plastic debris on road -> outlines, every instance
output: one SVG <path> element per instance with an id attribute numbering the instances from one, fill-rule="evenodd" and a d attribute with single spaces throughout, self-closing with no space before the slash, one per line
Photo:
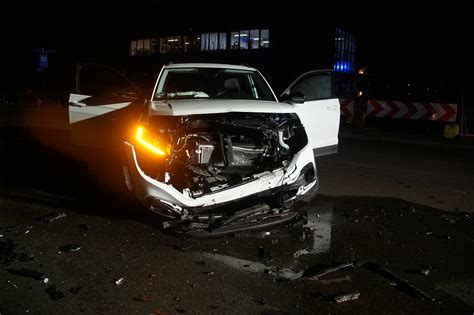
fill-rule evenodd
<path id="1" fill-rule="evenodd" d="M 20 268 L 22 269 L 8 269 L 6 270 L 12 274 L 20 276 L 32 278 L 36 280 L 40 281 L 46 284 L 47 283 L 49 282 L 49 278 L 44 274 L 43 273 L 28 269 L 24 268 Z"/>
<path id="2" fill-rule="evenodd" d="M 59 247 L 59 251 L 62 252 L 66 252 L 66 253 L 79 251 L 82 247 L 80 245 L 74 244 L 68 244 L 70 245 L 66 245 Z"/>
<path id="3" fill-rule="evenodd" d="M 59 219 L 64 218 L 67 216 L 65 212 L 62 212 L 47 216 L 43 218 L 43 222 L 47 223 L 51 223 Z"/>
<path id="4" fill-rule="evenodd" d="M 334 295 L 334 299 L 337 303 L 341 303 L 353 300 L 357 300 L 359 298 L 360 294 L 359 292 L 354 292 L 356 293 L 343 294 L 339 294 L 335 296 Z"/>

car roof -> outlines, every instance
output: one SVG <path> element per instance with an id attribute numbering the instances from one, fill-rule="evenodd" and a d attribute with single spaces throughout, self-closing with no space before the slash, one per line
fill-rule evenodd
<path id="1" fill-rule="evenodd" d="M 169 64 L 164 67 L 165 69 L 169 69 L 190 68 L 213 68 L 230 69 L 243 70 L 256 71 L 256 69 L 254 68 L 242 65 L 223 64 L 213 63 L 177 63 L 175 64 Z"/>

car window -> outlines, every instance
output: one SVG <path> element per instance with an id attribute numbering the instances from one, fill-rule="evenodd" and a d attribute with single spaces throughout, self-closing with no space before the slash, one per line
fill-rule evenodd
<path id="1" fill-rule="evenodd" d="M 197 98 L 220 99 L 236 99 L 275 100 L 273 95 L 268 85 L 263 78 L 258 72 L 245 70 L 214 68 L 181 68 L 177 69 L 165 69 L 159 81 L 155 95 L 155 99 L 193 99 Z"/>
<path id="2" fill-rule="evenodd" d="M 80 70 L 79 83 L 80 81 L 78 93 L 86 95 L 98 96 L 116 98 L 125 98 L 129 97 L 136 98 L 139 94 L 138 89 L 131 83 L 112 69 L 99 65 L 88 65 L 81 65 Z"/>
<path id="3" fill-rule="evenodd" d="M 308 101 L 331 98 L 332 94 L 331 85 L 331 77 L 326 74 L 313 74 L 305 77 L 301 79 L 292 86 L 289 92 L 291 93 L 296 92 L 301 92 L 305 97 L 306 101 Z"/>

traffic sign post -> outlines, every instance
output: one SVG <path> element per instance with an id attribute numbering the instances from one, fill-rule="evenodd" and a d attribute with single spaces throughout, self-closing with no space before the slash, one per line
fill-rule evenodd
<path id="1" fill-rule="evenodd" d="M 48 55 L 52 53 L 56 53 L 56 50 L 46 50 L 43 48 L 35 48 L 37 49 L 33 49 L 33 52 L 38 54 L 37 61 L 37 68 L 36 68 L 38 72 L 42 72 L 43 80 L 43 94 L 45 103 L 47 103 L 46 82 L 46 71 L 45 71 L 49 66 L 49 57 Z"/>

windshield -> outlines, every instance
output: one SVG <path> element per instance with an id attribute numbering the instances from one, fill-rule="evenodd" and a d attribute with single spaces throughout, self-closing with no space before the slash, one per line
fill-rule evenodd
<path id="1" fill-rule="evenodd" d="M 165 69 L 158 84 L 155 95 L 155 100 L 166 99 L 197 99 L 201 98 L 210 99 L 246 99 L 276 101 L 268 85 L 260 74 L 256 71 L 215 68 L 178 68 L 176 69 Z"/>

